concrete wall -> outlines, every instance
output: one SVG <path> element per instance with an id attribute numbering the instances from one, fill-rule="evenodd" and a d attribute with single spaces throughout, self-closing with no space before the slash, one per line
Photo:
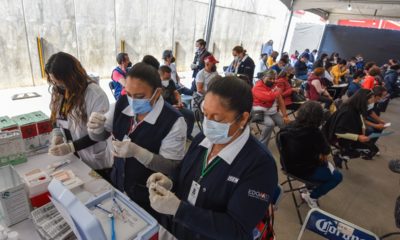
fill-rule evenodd
<path id="1" fill-rule="evenodd" d="M 46 80 L 42 79 L 37 46 L 37 39 L 39 35 L 43 40 L 44 63 L 53 54 L 59 51 L 64 51 L 70 53 L 78 58 L 87 71 L 96 72 L 103 77 L 109 77 L 111 71 L 116 64 L 115 57 L 121 48 L 121 40 L 125 40 L 125 50 L 130 56 L 133 63 L 140 61 L 145 54 L 152 54 L 160 60 L 163 49 L 173 49 L 176 53 L 178 71 L 188 71 L 194 55 L 195 39 L 204 38 L 208 11 L 208 0 L 100 0 L 96 1 L 84 0 L 0 0 L 0 72 L 0 88 L 45 84 Z M 257 61 L 262 43 L 274 38 L 276 49 L 279 49 L 282 34 L 284 27 L 287 10 L 279 0 L 270 0 L 267 5 L 265 0 L 217 0 L 209 49 L 221 60 L 220 68 L 224 65 L 229 64 L 232 59 L 231 50 L 235 45 L 243 44 L 252 58 Z"/>
<path id="2" fill-rule="evenodd" d="M 13 1 L 5 0 L 1 0 L 0 4 L 0 69 L 1 75 L 0 82 L 3 87 L 8 87 L 27 86 L 32 84 L 32 77 L 31 68 L 29 62 L 30 62 L 26 38 L 23 9 L 21 4 L 17 4 Z"/>

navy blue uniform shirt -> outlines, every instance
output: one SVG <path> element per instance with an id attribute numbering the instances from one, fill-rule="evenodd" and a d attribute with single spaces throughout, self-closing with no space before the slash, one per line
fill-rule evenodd
<path id="1" fill-rule="evenodd" d="M 253 239 L 252 231 L 264 216 L 270 203 L 277 184 L 277 171 L 274 159 L 265 147 L 250 134 L 250 130 L 247 126 L 245 131 L 236 139 L 222 150 L 218 155 L 221 159 L 212 169 L 212 170 L 199 181 L 203 165 L 205 153 L 213 146 L 201 133 L 195 138 L 183 160 L 178 173 L 176 177 L 173 190 L 177 196 L 182 201 L 172 222 L 167 228 L 172 233 L 179 239 Z M 195 205 L 191 205 L 188 201 L 188 194 L 194 180 L 201 185 Z M 217 159 L 210 161 L 210 167 Z"/>

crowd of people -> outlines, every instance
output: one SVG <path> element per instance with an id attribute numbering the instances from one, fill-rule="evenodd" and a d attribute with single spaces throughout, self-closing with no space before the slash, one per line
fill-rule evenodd
<path id="1" fill-rule="evenodd" d="M 72 55 L 60 52 L 50 57 L 45 68 L 52 94 L 51 107 L 51 117 L 54 127 L 62 129 L 65 136 L 54 133 L 49 153 L 58 156 L 74 153 L 115 187 L 126 194 L 155 218 L 168 231 L 160 234 L 170 234 L 179 239 L 253 239 L 254 229 L 271 214 L 270 206 L 274 203 L 278 184 L 276 163 L 268 149 L 275 127 L 279 128 L 277 143 L 282 150 L 280 158 L 281 164 L 285 171 L 302 179 L 319 183 L 316 188 L 302 191 L 302 198 L 313 208 L 318 207 L 318 199 L 340 184 L 343 177 L 338 168 L 342 168 L 342 162 L 357 157 L 369 160 L 380 152 L 376 144 L 377 138 L 370 138 L 370 133 L 380 133 L 388 126 L 381 116 L 392 98 L 397 97 L 400 91 L 397 82 L 400 70 L 398 62 L 392 58 L 382 68 L 373 62 L 365 63 L 360 54 L 348 60 L 341 59 L 338 53 L 329 54 L 306 50 L 300 55 L 297 51 L 291 56 L 284 52 L 278 60 L 279 53 L 273 50 L 272 40 L 262 46 L 259 62 L 255 63 L 242 46 L 232 47 L 233 62 L 220 74 L 217 70 L 218 59 L 206 49 L 206 42 L 200 38 L 196 43 L 196 52 L 191 66 L 193 83 L 189 89 L 180 82 L 172 50 L 166 50 L 161 53 L 162 64 L 153 56 L 147 55 L 139 62 L 133 65 L 127 53 L 119 53 L 116 57 L 117 66 L 112 72 L 110 85 L 117 102 L 110 104 L 104 91 L 90 79 L 79 61 Z M 249 126 L 255 122 L 256 115 L 263 131 L 256 137 Z M 181 98 L 185 96 L 191 96 L 198 101 L 198 109 L 194 109 Z M 201 132 L 192 137 L 195 120 L 201 122 Z M 202 119 L 196 119 L 193 111 L 199 111 Z M 343 84 L 338 94 L 334 87 Z M 333 154 L 334 166 L 328 160 Z M 191 145 L 186 149 L 188 140 Z"/>

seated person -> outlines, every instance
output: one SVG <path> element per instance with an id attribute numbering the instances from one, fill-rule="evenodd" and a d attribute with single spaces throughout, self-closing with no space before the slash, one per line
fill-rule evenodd
<path id="1" fill-rule="evenodd" d="M 367 135 L 366 137 L 366 130 L 365 119 L 367 116 L 368 106 L 374 103 L 374 96 L 371 90 L 363 89 L 359 89 L 353 96 L 343 103 L 343 105 L 329 118 L 324 126 L 324 132 L 327 138 L 330 143 L 339 145 L 340 149 L 340 154 L 334 156 L 335 163 L 340 169 L 342 165 L 342 161 L 347 161 L 348 158 L 354 158 L 361 157 L 366 160 L 371 160 L 375 156 L 378 151 L 375 145 Z"/>
<path id="2" fill-rule="evenodd" d="M 265 72 L 267 69 L 266 61 L 268 57 L 268 54 L 266 54 L 262 53 L 259 61 L 256 65 L 254 73 L 254 80 L 257 81 L 259 80 L 259 74 Z"/>
<path id="3" fill-rule="evenodd" d="M 171 78 L 171 69 L 166 65 L 164 65 L 159 68 L 159 73 L 161 78 L 162 88 L 162 96 L 166 102 L 170 104 L 178 110 L 179 110 L 184 117 L 187 124 L 187 139 L 191 140 L 193 139 L 192 134 L 193 129 L 195 120 L 193 112 L 185 107 L 181 100 L 181 96 L 177 90 L 174 82 Z"/>
<path id="4" fill-rule="evenodd" d="M 118 65 L 112 72 L 111 78 L 113 82 L 114 92 L 114 97 L 117 101 L 121 95 L 125 95 L 126 93 L 124 87 L 126 83 L 126 77 L 127 69 L 130 63 L 130 61 L 129 57 L 127 53 L 119 53 L 116 58 Z"/>
<path id="5" fill-rule="evenodd" d="M 356 93 L 362 87 L 361 84 L 362 79 L 365 77 L 365 73 L 361 70 L 357 70 L 355 74 L 353 75 L 353 79 L 351 83 L 349 85 L 347 92 L 347 96 L 350 97 Z"/>
<path id="6" fill-rule="evenodd" d="M 349 71 L 346 66 L 347 65 L 347 61 L 343 59 L 339 61 L 337 65 L 333 66 L 331 70 L 331 74 L 333 78 L 333 81 L 334 85 L 338 85 L 341 82 L 345 75 L 349 73 Z"/>
<path id="7" fill-rule="evenodd" d="M 274 65 L 276 64 L 276 60 L 279 54 L 277 51 L 273 51 L 269 57 L 268 55 L 267 63 L 267 67 L 270 68 Z"/>
<path id="8" fill-rule="evenodd" d="M 292 99 L 292 95 L 293 91 L 299 92 L 299 88 L 292 88 L 291 84 L 290 83 L 294 75 L 294 68 L 290 66 L 282 69 L 282 71 L 278 74 L 277 79 L 275 82 L 276 87 L 277 87 L 281 90 L 284 101 L 286 108 L 295 111 L 300 107 L 300 104 L 293 103 Z"/>
<path id="9" fill-rule="evenodd" d="M 283 58 L 281 58 L 278 62 L 278 63 L 272 66 L 271 69 L 276 71 L 278 75 L 280 73 L 282 69 L 286 66 L 288 62 L 287 59 Z"/>
<path id="10" fill-rule="evenodd" d="M 160 173 L 153 174 L 147 182 L 151 207 L 168 218 L 167 230 L 178 239 L 186 240 L 229 239 L 253 239 L 253 232 L 256 226 L 263 218 L 271 201 L 278 181 L 275 161 L 272 155 L 251 135 L 249 124 L 252 101 L 251 89 L 249 85 L 236 77 L 230 76 L 213 81 L 209 86 L 202 107 L 204 113 L 203 132 L 196 136 L 182 162 L 181 166 L 171 179 Z M 166 239 L 163 235 L 158 239 Z"/>
<path id="11" fill-rule="evenodd" d="M 310 193 L 306 192 L 301 194 L 302 198 L 306 201 L 310 208 L 318 208 L 317 200 L 334 188 L 342 181 L 342 174 L 331 165 L 327 160 L 331 150 L 329 145 L 319 128 L 323 119 L 323 110 L 320 104 L 314 101 L 308 101 L 301 106 L 297 115 L 296 120 L 280 131 L 279 136 L 280 147 L 281 159 L 287 172 L 295 176 L 308 181 L 322 183 Z"/>
<path id="12" fill-rule="evenodd" d="M 197 93 L 204 95 L 207 90 L 207 87 L 209 83 L 214 77 L 218 76 L 218 72 L 216 70 L 216 64 L 220 62 L 219 61 L 218 62 L 212 54 L 204 59 L 205 67 L 201 70 L 198 73 L 195 80 L 197 89 Z"/>
<path id="13" fill-rule="evenodd" d="M 295 75 L 297 79 L 306 80 L 307 80 L 308 76 L 308 68 L 307 64 L 309 57 L 310 56 L 306 53 L 307 54 L 303 54 L 300 59 L 296 62 L 294 66 L 295 68 Z"/>
<path id="14" fill-rule="evenodd" d="M 323 84 L 321 80 L 321 78 L 324 74 L 325 72 L 324 68 L 320 67 L 313 70 L 308 79 L 308 87 L 307 94 L 309 99 L 314 101 L 318 101 L 324 103 L 324 105 L 325 109 L 329 109 L 330 106 L 333 102 L 333 100 L 326 88 Z"/>
<path id="15" fill-rule="evenodd" d="M 397 83 L 399 77 L 400 69 L 400 65 L 396 64 L 391 66 L 390 67 L 385 74 L 384 81 L 384 85 L 390 95 L 390 98 L 394 98 L 399 96 L 400 94 L 400 89 Z"/>
<path id="16" fill-rule="evenodd" d="M 268 148 L 268 144 L 273 130 L 276 125 L 280 128 L 284 127 L 284 124 L 290 122 L 286 112 L 286 109 L 282 95 L 281 89 L 277 87 L 274 87 L 276 75 L 276 72 L 273 70 L 268 70 L 264 75 L 262 81 L 258 81 L 252 90 L 253 96 L 253 111 L 263 111 L 264 115 L 264 123 L 265 127 L 262 132 L 260 137 L 260 141 Z M 278 111 L 278 106 L 283 116 L 283 119 Z"/>
<path id="17" fill-rule="evenodd" d="M 164 65 L 168 66 L 171 70 L 171 78 L 175 84 L 178 92 L 181 94 L 190 95 L 190 96 L 193 95 L 193 91 L 192 90 L 187 88 L 180 82 L 180 78 L 177 72 L 175 62 L 175 58 L 171 50 L 164 50 L 163 55 L 162 53 L 163 65 Z"/>
<path id="18" fill-rule="evenodd" d="M 367 75 L 364 80 L 362 84 L 362 87 L 365 89 L 372 90 L 374 86 L 379 85 L 378 81 L 376 77 L 381 74 L 380 68 L 377 66 L 373 66 L 368 70 Z"/>
<path id="19" fill-rule="evenodd" d="M 387 127 L 383 126 L 387 123 L 380 117 L 380 113 L 379 104 L 382 99 L 383 98 L 386 91 L 384 87 L 380 86 L 376 86 L 373 90 L 374 96 L 374 104 L 372 104 L 368 105 L 368 112 L 367 117 L 365 123 L 367 127 L 366 131 L 366 135 L 369 135 L 373 133 L 380 133 Z M 379 149 L 376 145 L 376 141 L 377 142 L 379 138 L 373 138 L 370 142 L 374 143 L 379 153 Z"/>

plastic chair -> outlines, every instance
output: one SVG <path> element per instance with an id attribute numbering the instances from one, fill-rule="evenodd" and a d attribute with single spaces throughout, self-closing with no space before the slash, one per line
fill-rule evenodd
<path id="1" fill-rule="evenodd" d="M 113 96 L 115 96 L 113 97 L 117 100 L 114 93 L 115 93 L 115 89 L 114 82 L 112 81 L 110 81 L 109 84 L 108 84 Z"/>
<path id="2" fill-rule="evenodd" d="M 280 184 L 282 187 L 287 184 L 289 187 L 288 189 L 284 190 L 284 193 L 291 193 L 293 201 L 296 211 L 300 224 L 303 224 L 303 220 L 300 211 L 300 207 L 306 202 L 302 199 L 299 203 L 297 199 L 296 200 L 295 192 L 299 192 L 300 198 L 301 196 L 301 191 L 303 190 L 312 189 L 316 188 L 319 184 L 318 182 L 313 182 L 302 179 L 291 174 L 287 172 L 284 162 L 286 160 L 282 158 L 283 154 L 282 154 L 284 150 L 282 147 L 282 133 L 281 131 L 276 134 L 276 145 L 278 149 L 280 156 L 280 161 L 283 173 L 286 176 L 286 180 Z M 296 188 L 292 183 L 297 181 L 297 182 L 304 184 Z"/>

